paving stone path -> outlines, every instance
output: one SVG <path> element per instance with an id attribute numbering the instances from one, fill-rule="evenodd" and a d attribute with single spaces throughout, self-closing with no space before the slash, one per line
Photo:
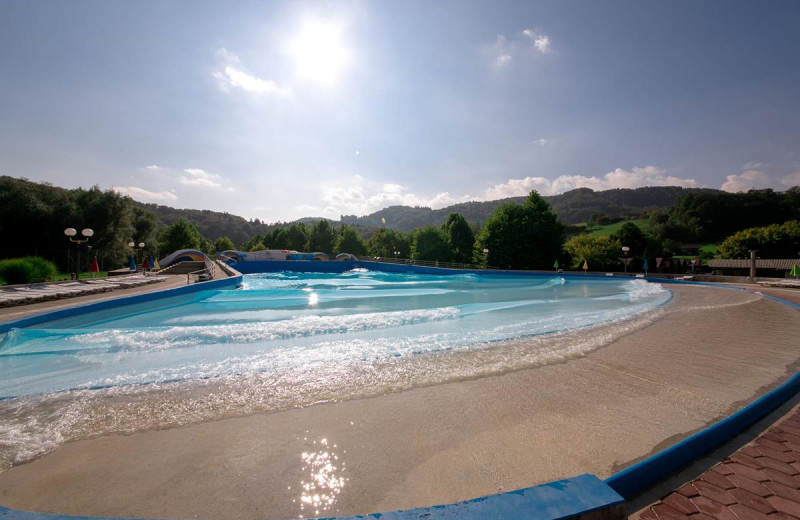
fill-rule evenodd
<path id="1" fill-rule="evenodd" d="M 727 459 L 713 467 L 692 481 L 632 517 L 641 520 L 710 520 L 771 520 L 800 519 L 800 409 L 795 409 L 791 414 Z"/>

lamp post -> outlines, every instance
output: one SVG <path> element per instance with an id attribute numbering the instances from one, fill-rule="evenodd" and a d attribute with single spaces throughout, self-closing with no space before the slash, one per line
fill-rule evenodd
<path id="1" fill-rule="evenodd" d="M 93 230 L 89 228 L 85 228 L 81 231 L 81 235 L 86 238 L 81 239 L 79 238 L 74 238 L 77 234 L 76 228 L 66 228 L 64 232 L 70 242 L 76 243 L 77 257 L 75 279 L 79 279 L 80 271 L 80 244 L 86 243 L 89 239 L 94 234 Z"/>
<path id="2" fill-rule="evenodd" d="M 138 251 L 142 250 L 145 246 L 145 242 L 139 242 L 137 247 L 136 248 L 137 244 L 132 241 L 134 240 L 131 240 L 128 244 L 129 247 L 133 250 L 134 260 L 134 265 L 138 265 L 137 259 Z"/>
<path id="3" fill-rule="evenodd" d="M 624 266 L 624 272 L 627 273 L 628 258 L 628 254 L 630 250 L 629 246 L 624 246 L 621 248 L 625 256 L 623 260 Z"/>
<path id="4" fill-rule="evenodd" d="M 484 261 L 484 268 L 487 267 L 488 267 L 488 259 L 489 249 L 485 248 L 483 249 Z"/>
<path id="5" fill-rule="evenodd" d="M 400 261 L 399 260 L 400 251 L 395 250 L 394 253 L 396 260 L 396 261 Z"/>

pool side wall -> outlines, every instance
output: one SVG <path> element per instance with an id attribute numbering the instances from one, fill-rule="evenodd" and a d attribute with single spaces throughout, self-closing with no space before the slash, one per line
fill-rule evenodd
<path id="1" fill-rule="evenodd" d="M 0 323 L 0 334 L 6 333 L 13 328 L 19 328 L 33 326 L 50 321 L 77 316 L 91 312 L 151 301 L 176 296 L 194 293 L 206 290 L 229 289 L 234 289 L 240 286 L 242 282 L 242 275 L 232 277 L 193 284 L 184 286 L 106 300 L 99 301 L 67 308 L 46 312 L 7 322 Z"/>
<path id="2" fill-rule="evenodd" d="M 624 498 L 593 475 L 585 474 L 579 476 L 532 487 L 451 504 L 388 512 L 341 517 L 336 520 L 376 519 L 387 520 L 482 520 L 486 519 L 503 520 L 515 520 L 521 518 L 544 520 L 565 520 L 570 519 L 591 520 L 623 520 L 625 516 Z M 84 517 L 27 512 L 0 507 L 0 520 L 105 520 L 105 517 Z"/>

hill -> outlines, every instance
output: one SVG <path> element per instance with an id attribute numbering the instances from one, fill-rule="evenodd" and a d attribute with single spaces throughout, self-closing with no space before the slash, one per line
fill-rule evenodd
<path id="1" fill-rule="evenodd" d="M 226 236 L 232 240 L 238 248 L 256 234 L 264 234 L 276 226 L 269 225 L 257 219 L 251 220 L 224 212 L 219 212 L 207 210 L 185 209 L 178 209 L 166 206 L 142 203 L 134 201 L 135 205 L 154 212 L 158 218 L 159 222 L 165 226 L 169 226 L 180 218 L 184 218 L 193 224 L 202 236 L 212 241 L 220 237 Z"/>
<path id="2" fill-rule="evenodd" d="M 588 221 L 595 213 L 602 213 L 611 218 L 635 218 L 656 209 L 664 209 L 672 206 L 679 197 L 691 193 L 716 193 L 720 190 L 673 187 L 645 187 L 633 189 L 617 189 L 602 191 L 594 191 L 588 188 L 580 188 L 558 195 L 544 197 L 551 205 L 561 221 L 569 225 Z M 462 203 L 436 210 L 424 207 L 391 206 L 366 216 L 344 215 L 341 218 L 342 223 L 376 228 L 384 225 L 400 231 L 409 231 L 427 225 L 441 226 L 452 212 L 461 213 L 471 224 L 482 224 L 497 207 L 506 202 L 521 203 L 526 197 L 515 197 L 494 201 Z"/>

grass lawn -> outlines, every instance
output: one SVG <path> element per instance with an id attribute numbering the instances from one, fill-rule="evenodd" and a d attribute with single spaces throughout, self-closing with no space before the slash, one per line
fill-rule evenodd
<path id="1" fill-rule="evenodd" d="M 634 220 L 623 221 L 594 228 L 589 234 L 593 236 L 606 236 L 617 233 L 623 224 L 630 222 L 638 226 L 642 231 L 647 232 L 649 229 L 649 223 L 648 219 L 640 219 Z"/>

